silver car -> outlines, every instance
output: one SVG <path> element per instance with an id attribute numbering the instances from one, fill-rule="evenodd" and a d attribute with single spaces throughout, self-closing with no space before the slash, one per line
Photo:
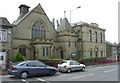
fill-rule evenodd
<path id="1" fill-rule="evenodd" d="M 77 71 L 78 70 L 85 71 L 85 65 L 84 64 L 80 64 L 80 63 L 74 60 L 65 60 L 61 61 L 58 65 L 57 69 L 62 72 L 65 72 L 70 73 L 72 71 Z"/>

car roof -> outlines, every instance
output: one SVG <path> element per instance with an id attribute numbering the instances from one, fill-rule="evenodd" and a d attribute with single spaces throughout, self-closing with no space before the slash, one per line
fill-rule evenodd
<path id="1" fill-rule="evenodd" d="M 69 62 L 72 61 L 76 61 L 74 60 L 62 60 L 65 61 Z"/>
<path id="2" fill-rule="evenodd" d="M 27 60 L 25 61 L 21 61 L 24 62 L 38 62 L 38 60 Z"/>

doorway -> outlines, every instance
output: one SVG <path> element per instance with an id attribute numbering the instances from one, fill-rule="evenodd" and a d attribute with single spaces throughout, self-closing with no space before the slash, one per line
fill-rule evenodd
<path id="1" fill-rule="evenodd" d="M 63 55 L 63 51 L 60 51 L 60 57 L 62 60 L 64 56 Z"/>

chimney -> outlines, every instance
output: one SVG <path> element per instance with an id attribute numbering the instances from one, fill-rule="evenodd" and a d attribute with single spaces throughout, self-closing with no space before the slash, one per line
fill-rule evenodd
<path id="1" fill-rule="evenodd" d="M 55 29 L 55 19 L 53 17 L 52 22 L 52 24 Z"/>
<path id="2" fill-rule="evenodd" d="M 26 5 L 21 4 L 19 7 L 20 8 L 20 12 L 19 19 L 20 19 L 26 14 L 30 11 L 29 10 L 30 7 Z"/>

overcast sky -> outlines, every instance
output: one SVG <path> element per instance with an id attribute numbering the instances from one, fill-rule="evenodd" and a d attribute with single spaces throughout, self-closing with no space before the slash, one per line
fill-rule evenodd
<path id="1" fill-rule="evenodd" d="M 18 7 L 22 4 L 24 4 L 30 6 L 30 10 L 37 6 L 40 3 L 50 20 L 54 17 L 54 18 L 59 20 L 59 19 L 64 17 L 64 11 L 66 11 L 66 16 L 68 19 L 69 21 L 70 17 L 70 10 L 75 9 L 71 13 L 71 21 L 72 23 L 80 21 L 88 23 L 96 23 L 98 24 L 100 28 L 106 29 L 106 41 L 108 41 L 112 43 L 117 42 L 118 44 L 118 1 L 120 0 L 1 0 L 0 3 L 0 17 L 6 17 L 10 22 L 11 23 L 16 20 L 19 15 L 19 9 Z M 77 6 L 81 6 L 81 8 L 77 9 L 74 8 L 79 7 Z"/>

